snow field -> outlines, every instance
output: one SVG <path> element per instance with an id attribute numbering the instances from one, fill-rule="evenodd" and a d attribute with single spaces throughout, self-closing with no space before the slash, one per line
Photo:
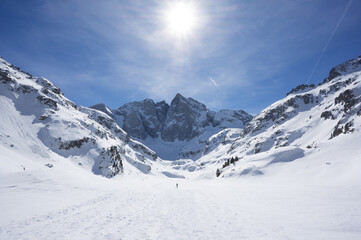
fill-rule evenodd
<path id="1" fill-rule="evenodd" d="M 354 186 L 314 185 L 267 183 L 263 180 L 252 180 L 247 178 L 243 181 L 222 179 L 202 181 L 151 178 L 143 179 L 102 179 L 98 177 L 87 182 L 77 181 L 71 185 L 71 181 L 50 180 L 44 181 L 30 174 L 18 174 L 2 179 L 0 193 L 1 199 L 0 210 L 2 214 L 0 224 L 0 239 L 174 239 L 361 239 L 361 206 L 359 202 L 361 190 Z M 179 183 L 179 188 L 175 189 L 175 183 Z"/>

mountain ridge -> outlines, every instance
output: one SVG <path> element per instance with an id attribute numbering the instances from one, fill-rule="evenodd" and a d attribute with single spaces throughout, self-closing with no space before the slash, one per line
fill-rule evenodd
<path id="1" fill-rule="evenodd" d="M 97 104 L 90 107 L 104 112 L 115 119 L 119 126 L 120 126 L 133 137 L 139 140 L 143 140 L 148 137 L 155 138 L 159 137 L 163 140 L 169 142 L 174 142 L 175 140 L 184 141 L 188 141 L 202 134 L 204 129 L 193 130 L 195 125 L 200 128 L 211 127 L 220 129 L 224 129 L 229 127 L 240 128 L 244 127 L 253 117 L 242 110 L 232 110 L 224 109 L 216 112 L 210 110 L 202 103 L 190 97 L 186 98 L 178 92 L 169 104 L 164 101 L 156 102 L 151 99 L 145 99 L 141 101 L 136 101 L 127 103 L 116 109 L 110 110 L 105 104 Z M 173 124 L 175 120 L 181 124 L 178 126 Z"/>
<path id="2" fill-rule="evenodd" d="M 155 102 L 150 99 L 126 104 L 115 110 L 111 110 L 104 104 L 94 105 L 95 109 L 79 106 L 67 99 L 58 87 L 45 78 L 34 77 L 0 58 L 0 102 L 4 112 L 0 126 L 3 132 L 0 136 L 0 148 L 5 152 L 12 152 L 39 157 L 47 168 L 65 161 L 75 164 L 80 168 L 102 176 L 111 177 L 119 175 L 149 175 L 182 178 L 186 177 L 211 178 L 220 177 L 248 176 L 271 174 L 286 168 L 298 172 L 299 167 L 311 177 L 310 164 L 319 171 L 324 172 L 323 165 L 335 164 L 337 170 L 343 163 L 359 169 L 356 156 L 361 156 L 361 149 L 355 147 L 361 138 L 361 56 L 332 68 L 328 77 L 317 86 L 298 86 L 283 98 L 264 109 L 253 118 L 243 121 L 245 115 L 233 116 L 238 111 L 226 110 L 214 112 L 207 109 L 205 105 L 194 99 L 177 94 L 169 106 L 165 101 Z M 148 133 L 140 143 L 120 127 L 124 124 L 137 134 Z M 238 161 L 230 163 L 229 159 L 236 156 Z M 346 154 L 351 154 L 347 159 L 340 160 Z M 165 140 L 160 137 L 164 130 Z M 232 124 L 239 126 L 232 129 Z M 0 160 L 7 164 L 4 158 Z M 326 150 L 332 153 L 327 155 Z"/>

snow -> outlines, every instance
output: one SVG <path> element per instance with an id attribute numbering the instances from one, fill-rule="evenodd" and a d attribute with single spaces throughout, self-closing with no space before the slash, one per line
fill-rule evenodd
<path id="1" fill-rule="evenodd" d="M 10 146 L 0 145 L 0 213 L 0 239 L 165 239 L 336 239 L 361 239 L 361 188 L 360 163 L 361 150 L 348 143 L 355 140 L 353 135 L 342 135 L 333 141 L 334 145 L 325 150 L 320 147 L 303 152 L 296 148 L 287 147 L 250 156 L 247 162 L 266 174 L 254 176 L 250 174 L 238 175 L 215 179 L 213 166 L 189 173 L 188 169 L 166 170 L 170 167 L 183 166 L 194 161 L 180 160 L 162 164 L 162 175 L 129 174 L 125 173 L 110 179 L 98 176 L 64 158 L 52 159 L 31 152 L 13 151 Z M 296 153 L 301 157 L 287 163 L 287 154 Z M 49 168 L 44 165 L 50 161 L 55 167 Z M 245 168 L 240 161 L 235 167 Z M 348 152 L 346 157 L 341 149 Z M 174 187 L 177 182 L 180 188 Z"/>
<path id="2" fill-rule="evenodd" d="M 1 201 L 0 208 L 2 214 L 0 220 L 0 239 L 172 239 L 361 239 L 361 207 L 360 203 L 361 188 L 352 185 L 346 186 L 310 184 L 292 184 L 258 179 L 232 180 L 188 180 L 148 177 L 144 179 L 103 179 L 93 175 L 79 177 L 79 173 L 68 179 L 57 174 L 52 175 L 43 173 L 24 171 L 1 175 L 0 196 Z M 175 188 L 175 183 L 179 183 L 179 189 Z"/>

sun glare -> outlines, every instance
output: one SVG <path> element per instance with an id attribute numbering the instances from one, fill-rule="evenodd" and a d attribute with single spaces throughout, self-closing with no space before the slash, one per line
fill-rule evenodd
<path id="1" fill-rule="evenodd" d="M 186 37 L 192 34 L 197 26 L 198 22 L 198 18 L 196 9 L 194 5 L 190 3 L 184 2 L 177 2 L 170 5 L 166 11 L 165 18 L 167 29 L 170 34 L 177 37 Z"/>

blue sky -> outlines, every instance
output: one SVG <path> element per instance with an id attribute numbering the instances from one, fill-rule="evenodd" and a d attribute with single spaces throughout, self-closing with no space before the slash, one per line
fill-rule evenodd
<path id="1" fill-rule="evenodd" d="M 205 0 L 191 1 L 196 7 L 199 21 L 199 25 L 189 37 L 178 39 L 163 31 L 164 23 L 161 17 L 166 5 L 173 1 L 159 0 L 104 1 L 80 0 L 1 0 L 0 5 L 0 55 L 10 62 L 37 76 L 44 76 L 59 86 L 68 98 L 81 105 L 88 106 L 102 102 L 114 109 L 127 102 L 141 100 L 148 98 L 170 101 L 178 91 L 186 97 L 192 97 L 204 103 L 211 109 L 242 109 L 254 114 L 276 101 L 284 97 L 288 91 L 299 84 L 306 83 L 309 76 L 350 0 Z M 309 83 L 319 83 L 327 76 L 331 67 L 361 55 L 361 0 L 353 0 L 349 9 L 331 40 Z"/>

